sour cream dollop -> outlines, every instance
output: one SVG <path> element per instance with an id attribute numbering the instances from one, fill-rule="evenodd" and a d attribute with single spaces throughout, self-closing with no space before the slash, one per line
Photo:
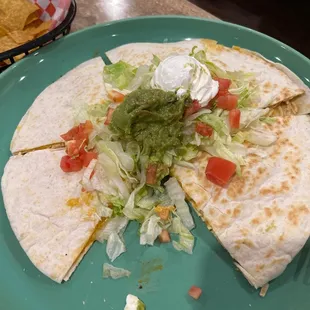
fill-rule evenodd
<path id="1" fill-rule="evenodd" d="M 219 89 L 219 82 L 212 79 L 210 72 L 207 67 L 191 56 L 183 55 L 177 55 L 173 56 L 170 56 L 161 62 L 155 71 L 150 85 L 154 88 L 159 88 L 165 91 L 177 91 L 177 95 L 180 96 L 188 91 L 190 92 L 192 99 L 197 99 L 201 106 L 206 106 L 211 99 L 215 97 Z"/>

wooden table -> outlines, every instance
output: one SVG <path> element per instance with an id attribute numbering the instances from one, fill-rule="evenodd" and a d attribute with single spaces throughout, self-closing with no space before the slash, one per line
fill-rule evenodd
<path id="1" fill-rule="evenodd" d="M 96 24 L 98 24 L 120 19 L 146 15 L 186 15 L 214 19 L 218 19 L 218 18 L 204 10 L 185 0 L 77 0 L 77 12 L 76 17 L 72 25 L 72 32 Z"/>

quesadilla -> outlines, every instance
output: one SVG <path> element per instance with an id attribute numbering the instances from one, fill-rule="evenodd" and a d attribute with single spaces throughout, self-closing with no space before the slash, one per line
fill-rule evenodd
<path id="1" fill-rule="evenodd" d="M 308 195 L 301 185 L 308 182 L 308 148 L 306 131 L 309 126 L 307 117 L 289 118 L 268 117 L 269 109 L 302 97 L 305 91 L 274 65 L 253 53 L 237 48 L 227 48 L 209 40 L 198 40 L 164 44 L 139 43 L 122 46 L 107 53 L 113 64 L 105 66 L 101 59 L 92 60 L 69 73 L 42 93 L 26 113 L 13 137 L 12 153 L 28 153 L 24 156 L 13 156 L 8 162 L 2 181 L 4 201 L 13 230 L 29 257 L 40 270 L 56 281 L 67 280 L 94 240 L 107 241 L 106 252 L 112 262 L 126 250 L 123 234 L 130 219 L 140 222 L 139 234 L 141 245 L 153 245 L 156 239 L 170 243 L 170 232 L 179 237 L 171 243 L 176 250 L 192 254 L 195 240 L 191 232 L 195 224 L 185 199 L 186 194 L 222 244 L 231 254 L 244 274 L 255 287 L 259 287 L 280 274 L 309 237 Z M 60 144 L 65 150 L 37 150 Z M 46 227 L 46 233 L 39 235 L 35 227 Z M 51 108 L 50 102 L 60 101 L 59 109 Z M 292 139 L 295 130 L 303 131 L 297 138 Z M 75 246 L 70 253 L 67 244 Z M 63 241 L 57 239 L 61 234 Z"/>
<path id="2" fill-rule="evenodd" d="M 257 97 L 253 103 L 255 108 L 263 108 L 272 106 L 281 102 L 285 102 L 303 94 L 305 92 L 304 88 L 292 81 L 284 70 L 280 69 L 272 63 L 259 56 L 255 53 L 238 47 L 229 48 L 219 44 L 215 41 L 206 39 L 197 39 L 193 40 L 173 43 L 132 43 L 121 46 L 107 52 L 106 54 L 112 63 L 116 63 L 119 61 L 123 61 L 131 65 L 136 66 L 150 64 L 154 54 L 162 60 L 173 54 L 184 54 L 188 55 L 196 45 L 196 51 L 202 50 L 205 52 L 207 62 L 214 65 L 224 72 L 237 72 L 252 73 L 254 76 L 252 83 L 256 85 L 256 91 Z M 307 112 L 302 110 L 301 113 Z"/>
<path id="3" fill-rule="evenodd" d="M 174 167 L 172 174 L 178 179 L 192 204 L 197 212 L 206 223 L 219 241 L 227 250 L 235 261 L 237 266 L 252 285 L 257 288 L 262 286 L 281 274 L 294 257 L 302 249 L 310 234 L 310 194 L 305 185 L 310 183 L 310 145 L 309 141 L 310 121 L 309 116 L 298 116 L 294 117 L 277 118 L 276 122 L 270 125 L 266 125 L 266 129 L 276 133 L 278 138 L 274 145 L 267 147 L 258 147 L 254 150 L 249 149 L 249 153 L 254 152 L 247 156 L 246 164 L 242 169 L 242 176 L 234 176 L 228 186 L 223 188 L 213 184 L 206 178 L 205 171 L 208 160 L 211 156 L 205 152 L 191 162 L 197 166 L 197 171 L 178 166 Z"/>
<path id="4" fill-rule="evenodd" d="M 90 197 L 83 200 L 80 183 L 84 171 L 68 174 L 64 173 L 59 167 L 59 163 L 65 152 L 61 150 L 39 150 L 25 155 L 12 156 L 6 165 L 1 183 L 5 209 L 12 228 L 19 242 L 33 264 L 44 274 L 59 283 L 69 278 L 77 265 L 93 242 L 96 227 L 100 220 Z"/>
<path id="5" fill-rule="evenodd" d="M 102 73 L 104 66 L 104 61 L 99 57 L 87 61 L 78 66 L 67 73 L 58 80 L 46 88 L 35 100 L 21 120 L 14 134 L 11 144 L 11 151 L 14 155 L 20 152 L 24 153 L 30 150 L 49 147 L 57 147 L 64 146 L 64 142 L 60 136 L 74 126 L 74 116 L 87 104 L 94 104 L 101 103 L 106 96 L 104 85 L 102 79 Z"/>

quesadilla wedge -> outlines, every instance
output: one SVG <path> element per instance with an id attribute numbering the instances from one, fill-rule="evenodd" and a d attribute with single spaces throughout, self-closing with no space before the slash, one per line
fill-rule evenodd
<path id="1" fill-rule="evenodd" d="M 13 154 L 22 153 L 32 150 L 53 147 L 59 147 L 64 146 L 64 142 L 60 136 L 74 126 L 74 116 L 87 104 L 96 104 L 101 103 L 106 96 L 105 88 L 102 79 L 102 71 L 104 67 L 104 63 L 100 56 L 87 61 L 78 66 L 67 73 L 58 80 L 46 88 L 35 100 L 21 120 L 15 131 L 11 144 L 11 151 Z"/>
<path id="2" fill-rule="evenodd" d="M 273 111 L 271 111 L 270 115 L 280 116 L 297 115 L 301 115 L 310 113 L 310 90 L 300 78 L 293 72 L 287 67 L 280 63 L 273 62 L 267 59 L 260 54 L 259 53 L 243 49 L 245 51 L 253 54 L 274 66 L 285 74 L 297 85 L 304 90 L 304 95 L 298 96 L 287 102 L 283 102 L 275 106 Z"/>
<path id="3" fill-rule="evenodd" d="M 60 169 L 59 164 L 61 157 L 65 154 L 63 150 L 39 150 L 23 155 L 11 156 L 5 168 L 1 183 L 5 209 L 12 228 L 19 242 L 31 261 L 42 273 L 59 283 L 64 280 L 68 280 L 74 270 L 95 239 L 94 234 L 100 219 L 89 195 L 81 192 L 82 187 L 80 183 L 83 175 L 83 171 L 67 174 Z"/>
<path id="4" fill-rule="evenodd" d="M 240 177 L 235 175 L 227 187 L 222 188 L 212 183 L 206 178 L 205 171 L 207 163 L 211 156 L 205 152 L 191 162 L 196 166 L 197 171 L 178 166 L 173 167 L 172 173 L 179 181 L 195 209 L 220 242 L 227 250 L 235 261 L 238 268 L 255 288 L 261 287 L 281 274 L 297 253 L 301 250 L 310 235 L 310 194 L 306 186 L 310 181 L 310 145 L 309 141 L 310 121 L 308 116 L 297 116 L 293 117 L 277 118 L 274 123 L 266 126 L 266 130 L 270 130 L 279 137 L 273 146 L 252 148 L 248 146 L 248 155 Z"/>
<path id="5" fill-rule="evenodd" d="M 189 55 L 192 49 L 192 54 L 200 50 L 204 50 L 207 65 L 214 68 L 219 78 L 229 78 L 229 72 L 240 72 L 253 74 L 253 79 L 252 84 L 255 84 L 256 92 L 256 97 L 253 101 L 253 107 L 258 108 L 263 108 L 272 106 L 281 102 L 285 102 L 303 94 L 305 90 L 293 81 L 289 77 L 284 70 L 280 69 L 272 63 L 259 56 L 255 53 L 238 47 L 229 48 L 219 44 L 215 41 L 206 39 L 195 39 L 195 40 L 172 43 L 132 43 L 121 46 L 107 52 L 106 54 L 112 63 L 116 63 L 119 61 L 123 61 L 133 66 L 137 66 L 150 64 L 154 55 L 158 56 L 161 61 L 172 54 Z M 302 109 L 299 113 L 305 113 Z M 194 46 L 198 47 L 193 50 Z"/>

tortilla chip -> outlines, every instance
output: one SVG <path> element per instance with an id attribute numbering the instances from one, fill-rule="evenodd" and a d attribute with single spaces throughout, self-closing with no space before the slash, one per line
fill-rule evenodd
<path id="1" fill-rule="evenodd" d="M 28 17 L 26 21 L 26 26 L 33 22 L 37 20 L 39 20 L 39 16 L 38 11 L 35 11 L 35 12 L 28 16 Z"/>
<path id="2" fill-rule="evenodd" d="M 15 42 L 19 44 L 23 44 L 34 39 L 34 35 L 31 34 L 25 31 L 20 30 L 16 30 L 8 33 L 8 37 L 9 35 Z"/>
<path id="3" fill-rule="evenodd" d="M 18 46 L 19 44 L 16 43 L 12 38 L 7 35 L 6 36 L 0 37 L 0 53 L 7 51 L 14 48 Z"/>
<path id="4" fill-rule="evenodd" d="M 13 0 L 15 1 L 7 0 L 0 0 L 0 9 L 6 17 L 2 18 L 2 22 L 8 29 L 13 30 L 22 30 L 25 26 L 27 20 L 30 15 L 39 10 L 38 6 L 26 0 Z"/>
<path id="5" fill-rule="evenodd" d="M 5 27 L 0 24 L 0 38 L 6 35 L 7 35 L 8 32 Z"/>
<path id="6" fill-rule="evenodd" d="M 25 27 L 25 31 L 29 34 L 34 36 L 36 38 L 48 32 L 49 29 L 51 25 L 51 21 L 47 21 L 43 22 L 40 20 L 35 20 L 35 21 L 31 23 Z"/>

